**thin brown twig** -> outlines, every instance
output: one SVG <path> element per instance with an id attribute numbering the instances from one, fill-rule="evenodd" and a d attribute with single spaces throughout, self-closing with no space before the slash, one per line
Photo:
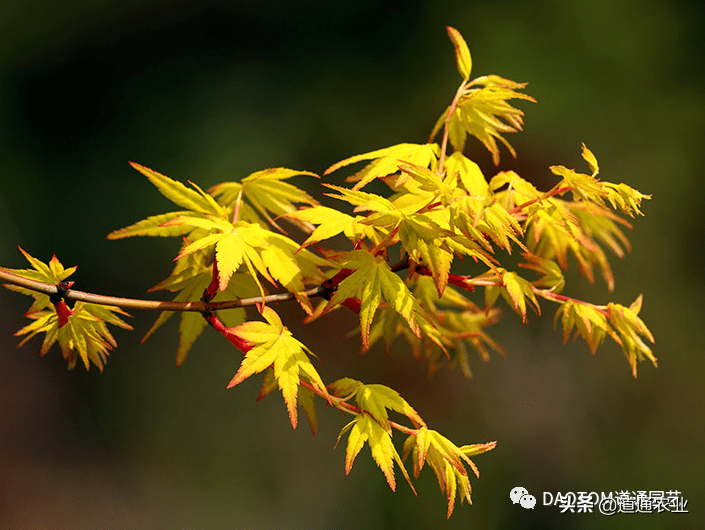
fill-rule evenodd
<path id="1" fill-rule="evenodd" d="M 440 157 L 437 166 L 436 173 L 440 176 L 442 176 L 444 171 L 444 164 L 449 136 L 449 128 L 451 120 L 459 101 L 468 85 L 467 81 L 464 81 L 459 87 L 449 107 L 444 123 Z"/>
<path id="2" fill-rule="evenodd" d="M 254 306 L 262 303 L 263 297 L 246 298 L 219 302 L 211 302 L 207 303 L 202 301 L 188 302 L 161 301 L 126 298 L 102 295 L 70 289 L 65 291 L 62 298 L 68 301 L 79 301 L 103 305 L 115 306 L 127 309 L 155 310 L 164 311 L 190 311 L 204 313 L 209 310 L 221 310 L 240 307 Z M 55 285 L 28 279 L 10 272 L 5 269 L 0 268 L 0 280 L 21 287 L 51 296 L 59 293 Z M 264 297 L 265 303 L 279 303 L 294 300 L 295 296 L 292 292 L 270 294 Z M 324 296 L 327 291 L 325 287 L 319 286 L 303 292 L 307 297 Z"/>

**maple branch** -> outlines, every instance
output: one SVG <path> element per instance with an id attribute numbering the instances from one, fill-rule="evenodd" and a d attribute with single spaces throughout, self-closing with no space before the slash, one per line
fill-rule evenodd
<path id="1" fill-rule="evenodd" d="M 265 303 L 277 303 L 295 300 L 295 295 L 289 292 L 272 294 L 264 297 L 245 298 L 219 302 L 207 302 L 201 301 L 191 302 L 158 301 L 108 296 L 69 289 L 61 291 L 61 298 L 67 301 L 79 301 L 109 306 L 115 306 L 127 309 L 156 310 L 163 311 L 190 311 L 204 313 L 211 311 L 258 305 L 264 300 Z M 25 278 L 0 267 L 0 280 L 5 281 L 10 285 L 14 285 L 51 296 L 59 296 L 60 290 L 55 285 Z M 322 285 L 302 292 L 309 298 L 323 296 L 329 291 Z"/>

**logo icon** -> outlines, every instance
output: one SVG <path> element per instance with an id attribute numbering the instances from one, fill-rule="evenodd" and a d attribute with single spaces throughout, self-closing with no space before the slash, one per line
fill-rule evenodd
<path id="1" fill-rule="evenodd" d="M 528 509 L 533 509 L 536 504 L 536 498 L 532 495 L 530 495 L 526 489 L 522 487 L 516 487 L 511 490 L 510 494 L 510 498 L 514 504 L 519 503 L 523 508 Z"/>

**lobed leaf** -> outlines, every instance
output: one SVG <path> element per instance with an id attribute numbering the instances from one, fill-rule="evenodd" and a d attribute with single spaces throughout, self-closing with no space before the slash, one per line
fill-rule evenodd
<path id="1" fill-rule="evenodd" d="M 486 300 L 486 307 L 492 307 L 497 297 L 501 294 L 513 309 L 522 317 L 522 321 L 526 324 L 526 302 L 529 302 L 538 315 L 540 315 L 540 307 L 533 291 L 531 283 L 514 272 L 507 271 L 499 267 L 496 271 L 499 275 L 501 284 L 493 286 L 489 286 L 485 288 Z"/>
<path id="2" fill-rule="evenodd" d="M 360 316 L 362 340 L 365 348 L 369 348 L 369 339 L 370 327 L 376 311 L 382 301 L 388 302 L 395 311 L 404 317 L 414 333 L 419 335 L 420 331 L 415 314 L 421 311 L 416 301 L 400 277 L 395 274 L 381 257 L 376 257 L 365 251 L 353 251 L 346 254 L 341 266 L 355 271 L 342 281 L 326 306 L 324 313 L 336 306 L 342 304 L 347 298 L 359 298 L 361 302 Z"/>
<path id="3" fill-rule="evenodd" d="M 387 409 L 395 411 L 408 417 L 416 426 L 425 425 L 422 419 L 416 411 L 394 390 L 386 386 L 377 384 L 365 384 L 358 387 L 355 393 L 356 403 L 361 410 L 370 414 L 385 430 L 391 434 L 391 429 L 388 416 Z"/>
<path id="4" fill-rule="evenodd" d="M 453 197 L 453 193 L 458 183 L 452 179 L 445 181 L 441 177 L 424 166 L 410 163 L 399 163 L 398 166 L 403 175 L 397 180 L 397 186 L 407 181 L 409 178 L 414 180 L 418 184 L 418 189 L 433 193 L 433 198 L 426 199 L 424 202 L 428 204 L 439 199 L 442 201 L 443 206 L 447 207 Z"/>
<path id="5" fill-rule="evenodd" d="M 138 236 L 168 237 L 186 235 L 194 229 L 191 226 L 167 224 L 170 221 L 191 213 L 187 211 L 178 211 L 152 216 L 124 228 L 113 231 L 107 235 L 107 239 L 113 240 Z"/>
<path id="6" fill-rule="evenodd" d="M 330 238 L 342 233 L 353 243 L 358 243 L 364 236 L 371 240 L 376 240 L 375 229 L 372 227 L 363 225 L 361 222 L 364 218 L 361 216 L 354 217 L 334 209 L 322 206 L 313 206 L 315 207 L 301 209 L 286 216 L 289 218 L 318 225 L 307 239 L 302 243 L 301 249 L 311 245 Z"/>
<path id="7" fill-rule="evenodd" d="M 223 195 L 228 191 L 228 187 L 236 186 L 237 191 L 236 200 L 240 197 L 240 192 L 252 207 L 269 223 L 281 230 L 274 218 L 287 215 L 297 210 L 297 204 L 304 204 L 312 206 L 319 204 L 309 194 L 293 185 L 282 181 L 298 175 L 305 175 L 319 177 L 315 173 L 295 170 L 280 167 L 267 169 L 256 172 L 242 179 L 241 183 L 224 183 L 214 187 L 209 190 L 214 196 Z M 233 195 L 230 191 L 228 198 Z"/>
<path id="8" fill-rule="evenodd" d="M 18 246 L 19 250 L 30 263 L 34 270 L 28 269 L 12 269 L 2 268 L 6 271 L 22 277 L 45 283 L 55 285 L 64 281 L 77 270 L 77 266 L 75 266 L 65 269 L 56 256 L 57 255 L 53 255 L 48 265 L 36 258 L 35 258 Z M 40 295 L 40 293 L 24 289 L 29 294 Z"/>
<path id="9" fill-rule="evenodd" d="M 656 342 L 652 334 L 645 324 L 638 316 L 642 302 L 641 294 L 629 308 L 612 302 L 607 305 L 608 320 L 618 334 L 619 338 L 614 337 L 621 346 L 626 357 L 632 369 L 633 377 L 637 376 L 637 363 L 648 358 L 656 368 L 657 360 L 649 346 L 644 342 L 643 337 L 652 343 Z"/>
<path id="10" fill-rule="evenodd" d="M 606 182 L 602 185 L 607 194 L 606 198 L 611 204 L 614 209 L 618 209 L 623 213 L 632 217 L 636 214 L 643 215 L 640 209 L 642 199 L 650 199 L 652 195 L 645 195 L 623 183 L 617 184 Z"/>
<path id="11" fill-rule="evenodd" d="M 396 486 L 394 471 L 395 460 L 413 491 L 415 492 L 401 459 L 393 444 L 390 433 L 385 430 L 377 421 L 367 414 L 357 414 L 355 419 L 343 428 L 338 439 L 346 432 L 349 432 L 345 466 L 346 474 L 349 474 L 355 459 L 366 443 L 369 445 L 372 456 L 378 466 L 382 471 L 391 489 L 395 492 Z"/>
<path id="12" fill-rule="evenodd" d="M 127 314 L 119 308 L 111 306 L 99 306 L 78 301 L 75 305 L 65 324 L 60 326 L 59 318 L 53 307 L 28 315 L 34 322 L 16 332 L 15 335 L 28 335 L 19 345 L 23 344 L 32 337 L 40 333 L 46 333 L 40 353 L 42 355 L 46 354 L 53 344 L 58 342 L 63 356 L 68 362 L 69 369 L 73 369 L 80 357 L 87 371 L 93 363 L 101 372 L 110 350 L 116 348 L 116 342 L 106 325 L 106 321 L 96 315 L 105 316 L 110 323 L 126 329 L 133 329 L 114 313 Z"/>
<path id="13" fill-rule="evenodd" d="M 305 379 L 323 395 L 328 395 L 325 385 L 309 359 L 310 350 L 292 336 L 273 309 L 265 306 L 261 311 L 267 322 L 247 322 L 228 330 L 228 333 L 253 346 L 247 351 L 239 369 L 227 387 L 233 387 L 249 377 L 273 366 L 273 375 L 282 394 L 287 408 L 292 427 L 296 428 L 298 420 L 296 408 L 299 394 L 299 387 L 301 378 Z"/>
<path id="14" fill-rule="evenodd" d="M 477 163 L 465 157 L 460 151 L 457 151 L 445 159 L 445 169 L 446 175 L 456 175 L 468 195 L 474 198 L 484 199 L 489 193 L 489 188 L 488 183 Z"/>
<path id="15" fill-rule="evenodd" d="M 70 369 L 74 368 L 79 357 L 87 369 L 94 363 L 101 372 L 109 352 L 117 345 L 106 324 L 111 324 L 126 329 L 133 329 L 117 315 L 130 316 L 118 307 L 92 304 L 78 301 L 71 311 L 63 299 L 54 304 L 49 296 L 27 289 L 8 286 L 14 290 L 32 296 L 35 300 L 26 316 L 34 321 L 16 332 L 14 336 L 27 335 L 18 346 L 22 346 L 31 338 L 41 333 L 45 334 L 40 354 L 45 355 L 54 343 L 58 343 Z M 34 268 L 26 270 L 2 269 L 16 275 L 56 286 L 76 271 L 76 266 L 65 269 L 54 254 L 48 264 L 32 256 L 21 248 L 21 252 Z"/>
<path id="16" fill-rule="evenodd" d="M 421 427 L 415 435 L 410 435 L 404 445 L 403 456 L 405 460 L 411 453 L 412 457 L 414 476 L 417 478 L 425 463 L 429 464 L 436 474 L 441 491 L 446 495 L 448 502 L 447 518 L 451 516 L 454 508 L 456 495 L 462 500 L 471 504 L 471 488 L 468 475 L 465 466 L 469 466 L 478 478 L 479 472 L 473 461 L 468 457 L 491 450 L 495 447 L 496 442 L 459 447 L 436 431 Z"/>
<path id="17" fill-rule="evenodd" d="M 190 189 L 180 182 L 171 179 L 157 172 L 133 162 L 130 162 L 130 165 L 148 178 L 152 184 L 156 186 L 163 195 L 176 204 L 186 209 L 206 214 L 210 214 L 218 216 L 224 216 L 224 212 L 221 206 L 210 196 L 204 192 L 195 184 L 191 183 L 195 189 Z"/>
<path id="18" fill-rule="evenodd" d="M 260 293 L 264 298 L 264 288 L 258 278 L 258 273 L 275 286 L 277 281 L 290 292 L 294 293 L 297 300 L 308 313 L 312 311 L 310 303 L 304 293 L 304 278 L 310 281 L 323 280 L 318 266 L 329 265 L 327 260 L 318 257 L 306 250 L 300 250 L 300 246 L 284 235 L 274 233 L 257 224 L 238 221 L 234 224 L 219 218 L 210 218 L 178 217 L 169 222 L 176 224 L 184 224 L 209 230 L 201 238 L 186 244 L 176 259 L 180 260 L 195 252 L 203 250 L 215 245 L 215 257 L 218 273 L 218 287 L 221 292 L 226 289 L 233 274 L 244 265 L 260 289 Z"/>
<path id="19" fill-rule="evenodd" d="M 515 172 L 510 170 L 497 173 L 489 182 L 489 189 L 495 193 L 495 201 L 504 205 L 507 210 L 528 201 L 537 200 L 541 199 L 542 193 L 538 191 L 532 183 L 524 179 Z M 502 190 L 503 189 L 506 185 L 506 189 Z"/>
<path id="20" fill-rule="evenodd" d="M 353 189 L 358 190 L 375 179 L 384 177 L 399 172 L 399 162 L 404 162 L 426 167 L 431 167 L 437 161 L 440 151 L 438 144 L 413 144 L 405 143 L 351 157 L 330 166 L 323 174 L 327 175 L 341 168 L 363 160 L 374 160 L 360 171 L 345 180 L 352 182 L 357 182 Z"/>
<path id="21" fill-rule="evenodd" d="M 33 267 L 33 269 L 16 269 L 0 268 L 5 271 L 21 277 L 53 285 L 56 285 L 64 281 L 76 271 L 77 266 L 75 266 L 65 269 L 56 256 L 53 255 L 48 265 L 29 254 L 20 247 L 17 247 L 20 251 Z M 8 289 L 32 297 L 34 301 L 31 307 L 24 315 L 29 316 L 34 313 L 38 313 L 47 307 L 53 306 L 49 295 L 11 284 L 3 284 Z"/>
<path id="22" fill-rule="evenodd" d="M 591 202 L 600 205 L 604 204 L 603 200 L 607 194 L 599 180 L 594 176 L 578 173 L 574 169 L 569 169 L 563 166 L 551 166 L 550 169 L 553 174 L 562 177 L 562 179 L 557 186 L 561 187 L 566 187 L 570 188 L 575 200 L 579 200 Z"/>
<path id="23" fill-rule="evenodd" d="M 618 225 L 627 223 L 604 207 L 587 201 L 575 202 L 566 202 L 552 197 L 547 202 L 550 206 L 543 208 L 534 208 L 527 220 L 527 244 L 530 252 L 544 259 L 556 260 L 563 270 L 568 267 L 567 257 L 569 253 L 575 257 L 580 274 L 584 276 L 592 283 L 594 279 L 593 267 L 597 267 L 602 274 L 604 280 L 610 290 L 614 289 L 614 277 L 607 257 L 599 243 L 605 244 L 619 256 L 625 255 L 622 247 L 629 250 L 629 244 Z"/>
<path id="24" fill-rule="evenodd" d="M 560 317 L 563 329 L 563 340 L 565 344 L 574 328 L 577 330 L 575 336 L 580 335 L 587 343 L 593 355 L 599 346 L 603 342 L 606 335 L 611 330 L 606 316 L 603 310 L 589 304 L 581 303 L 569 299 L 560 305 L 554 317 L 554 327 Z"/>
<path id="25" fill-rule="evenodd" d="M 455 151 L 462 151 L 468 134 L 477 138 L 491 153 L 496 166 L 499 162 L 499 152 L 497 140 L 504 144 L 514 157 L 516 152 L 501 134 L 521 131 L 523 124 L 523 112 L 507 103 L 512 99 L 522 99 L 535 102 L 532 97 L 517 91 L 526 87 L 526 83 L 519 83 L 497 76 L 491 75 L 477 78 L 468 84 L 451 115 L 449 125 L 449 138 Z M 451 106 L 441 116 L 433 129 L 432 138 L 444 127 Z"/>

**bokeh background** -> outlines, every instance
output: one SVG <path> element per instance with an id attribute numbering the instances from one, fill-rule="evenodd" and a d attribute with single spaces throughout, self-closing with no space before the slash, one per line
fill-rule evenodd
<path id="1" fill-rule="evenodd" d="M 464 34 L 474 58 L 474 75 L 494 73 L 528 84 L 539 104 L 519 103 L 526 112 L 525 132 L 510 138 L 519 153 L 516 162 L 504 151 L 500 169 L 512 168 L 542 186 L 550 185 L 549 164 L 585 169 L 579 149 L 583 141 L 596 153 L 604 180 L 626 183 L 652 196 L 630 235 L 634 250 L 625 260 L 613 262 L 618 285 L 611 295 L 602 283 L 577 282 L 569 293 L 603 304 L 611 299 L 627 304 L 644 293 L 643 317 L 655 335 L 659 369 L 643 363 L 635 381 L 618 346 L 606 343 L 593 358 L 581 341 L 562 347 L 549 304 L 525 326 L 511 313 L 492 332 L 510 353 L 485 364 L 474 358 L 472 381 L 450 371 L 430 379 L 401 343 L 388 357 L 378 349 L 358 357 L 358 341 L 341 336 L 355 326 L 355 316 L 343 314 L 302 328 L 296 307 L 280 309 L 292 329 L 321 359 L 320 371 L 327 382 L 346 375 L 395 387 L 436 428 L 460 444 L 499 440 L 498 449 L 476 458 L 482 478 L 473 481 L 473 506 L 460 506 L 446 523 L 445 502 L 429 469 L 417 481 L 418 500 L 399 477 L 398 493 L 392 493 L 365 448 L 348 477 L 344 474 L 344 447 L 332 448 L 346 418 L 319 405 L 319 433 L 313 438 L 304 423 L 293 432 L 278 394 L 257 403 L 258 378 L 226 391 L 241 358 L 222 338 L 206 330 L 181 369 L 175 369 L 176 319 L 141 346 L 138 342 L 156 315 L 134 314 L 134 332 L 115 331 L 119 345 L 103 371 L 68 370 L 57 349 L 40 359 L 38 338 L 18 350 L 12 333 L 24 325 L 28 300 L 13 292 L 0 292 L 0 525 L 4 528 L 390 529 L 395 528 L 703 528 L 704 413 L 704 195 L 703 4 L 684 0 L 402 1 L 352 1 L 80 0 L 44 1 L 4 0 L 0 5 L 0 265 L 26 267 L 17 245 L 45 261 L 55 252 L 66 266 L 78 264 L 77 289 L 138 298 L 169 273 L 179 243 L 174 240 L 105 241 L 106 233 L 171 207 L 127 162 L 132 160 L 204 188 L 269 167 L 284 166 L 320 172 L 341 158 L 401 142 L 423 142 L 460 82 L 444 27 L 452 24 Z M 566 514 L 540 504 L 542 492 L 677 490 L 689 501 L 689 514 L 615 515 Z M 510 503 L 509 491 L 523 485 L 540 500 L 533 512 Z M 477 142 L 466 150 L 491 175 L 496 170 Z"/>

